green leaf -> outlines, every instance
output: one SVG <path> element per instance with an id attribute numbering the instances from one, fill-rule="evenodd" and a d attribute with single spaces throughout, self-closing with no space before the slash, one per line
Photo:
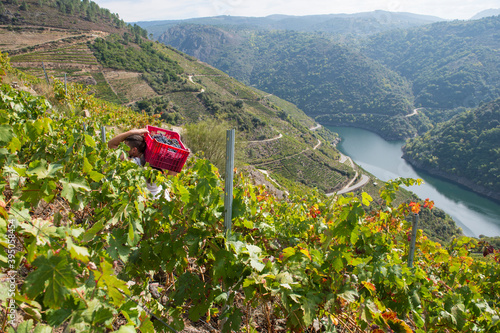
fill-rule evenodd
<path id="1" fill-rule="evenodd" d="M 29 321 L 22 322 L 22 323 L 18 325 L 17 329 L 15 330 L 11 327 L 9 327 L 9 333 L 31 333 L 31 331 L 33 327 L 33 320 L 31 319 L 27 320 Z"/>
<path id="2" fill-rule="evenodd" d="M 368 193 L 364 192 L 362 194 L 362 201 L 363 205 L 367 206 L 371 205 L 370 204 L 373 200 L 372 198 Z"/>
<path id="3" fill-rule="evenodd" d="M 91 147 L 95 147 L 96 145 L 96 144 L 93 138 L 87 134 L 84 135 L 85 139 L 85 145 Z"/>
<path id="4" fill-rule="evenodd" d="M 119 330 L 115 331 L 112 332 L 114 333 L 136 333 L 135 327 L 132 325 L 124 325 L 120 327 Z"/>
<path id="5" fill-rule="evenodd" d="M 89 173 L 93 170 L 93 169 L 92 165 L 91 165 L 86 157 L 84 157 L 83 168 L 83 172 L 88 174 Z"/>
<path id="6" fill-rule="evenodd" d="M 24 203 L 20 201 L 18 201 L 13 203 L 11 210 L 10 208 L 10 213 L 9 218 L 11 218 L 19 222 L 26 221 L 31 221 L 31 217 L 29 209 L 28 209 L 24 207 Z"/>
<path id="7" fill-rule="evenodd" d="M 337 256 L 333 261 L 332 264 L 332 266 L 337 273 L 341 271 L 344 267 L 343 262 L 341 258 Z"/>
<path id="8" fill-rule="evenodd" d="M 354 290 L 348 290 L 343 293 L 336 295 L 339 297 L 350 303 L 351 303 L 355 302 L 357 297 L 358 297 L 358 293 Z"/>
<path id="9" fill-rule="evenodd" d="M 77 193 L 81 193 L 90 191 L 89 187 L 83 178 L 74 179 L 73 181 L 69 181 L 71 180 L 65 178 L 65 179 L 61 180 L 62 186 L 63 184 L 63 189 L 61 193 L 64 197 L 70 201 L 72 201 Z"/>
<path id="10" fill-rule="evenodd" d="M 20 150 L 22 146 L 22 144 L 18 138 L 17 137 L 13 137 L 8 146 L 8 150 L 9 149 L 11 153 L 15 153 L 15 152 Z"/>
<path id="11" fill-rule="evenodd" d="M 312 323 L 315 317 L 316 313 L 317 305 L 321 302 L 321 298 L 312 293 L 308 293 L 305 297 L 302 298 L 302 304 L 301 306 L 304 312 L 304 323 L 307 327 L 308 326 Z"/>
<path id="12" fill-rule="evenodd" d="M 259 247 L 252 245 L 248 244 L 250 245 L 246 245 L 246 248 L 250 258 L 250 265 L 259 272 L 263 270 L 265 266 L 261 261 L 260 258 L 260 253 L 263 251 Z"/>
<path id="13" fill-rule="evenodd" d="M 26 259 L 28 263 L 32 263 L 32 262 L 35 258 L 35 252 L 37 248 L 36 240 L 34 240 L 27 246 L 27 250 Z"/>
<path id="14" fill-rule="evenodd" d="M 99 324 L 108 322 L 111 323 L 114 318 L 114 314 L 113 313 L 110 309 L 102 307 L 99 308 L 93 312 L 93 316 L 92 323 L 95 324 Z"/>
<path id="15" fill-rule="evenodd" d="M 33 266 L 37 267 L 37 269 L 27 276 L 25 287 L 27 295 L 32 298 L 33 298 L 44 292 L 43 302 L 47 306 L 53 308 L 59 308 L 63 302 L 66 295 L 70 293 L 70 289 L 76 287 L 76 283 L 75 274 L 71 268 L 66 258 L 59 256 L 53 256 L 49 258 L 44 256 L 40 256 L 33 262 Z"/>
<path id="16" fill-rule="evenodd" d="M 102 174 L 96 171 L 93 170 L 89 172 L 89 175 L 92 180 L 96 182 L 100 182 L 105 176 Z"/>
<path id="17" fill-rule="evenodd" d="M 224 323 L 222 331 L 223 333 L 228 332 L 239 331 L 241 327 L 242 317 L 243 319 L 243 314 L 241 310 L 237 308 L 234 308 L 232 313 L 228 316 L 228 320 Z"/>
<path id="18" fill-rule="evenodd" d="M 85 232 L 82 238 L 82 242 L 88 242 L 93 239 L 98 232 L 104 227 L 104 225 L 102 221 L 98 221 L 100 222 L 95 223 L 90 229 Z"/>
<path id="19" fill-rule="evenodd" d="M 52 333 L 53 331 L 51 327 L 46 325 L 40 324 L 36 326 L 33 332 L 34 333 Z"/>
<path id="20" fill-rule="evenodd" d="M 61 191 L 61 195 L 69 201 L 73 208 L 78 208 L 83 205 L 82 199 L 80 201 L 79 195 L 90 191 L 90 189 L 85 180 L 85 179 L 77 177 L 72 177 L 73 179 L 66 178 L 61 180 L 60 181 L 63 186 L 63 190 Z"/>
<path id="21" fill-rule="evenodd" d="M 75 259 L 79 260 L 85 263 L 86 263 L 90 260 L 88 259 L 90 255 L 87 249 L 87 248 L 75 245 L 70 237 L 66 237 L 66 243 L 69 251 L 72 258 Z"/>
<path id="22" fill-rule="evenodd" d="M 107 251 L 112 259 L 125 261 L 124 262 L 128 262 L 128 257 L 131 251 L 130 247 L 126 246 L 127 240 L 127 234 L 125 234 L 124 230 L 120 229 L 114 229 L 110 236 L 109 241 L 109 246 Z"/>
<path id="23" fill-rule="evenodd" d="M 60 325 L 70 317 L 73 313 L 73 309 L 63 307 L 63 308 L 56 310 L 52 310 L 48 311 L 47 316 L 47 321 L 49 325 L 54 326 L 58 326 Z"/>
<path id="24" fill-rule="evenodd" d="M 414 310 L 412 310 L 413 318 L 415 323 L 417 327 L 421 328 L 425 325 L 425 321 L 424 320 L 418 312 Z"/>
<path id="25" fill-rule="evenodd" d="M 33 235 L 36 239 L 37 245 L 44 245 L 50 243 L 59 238 L 59 234 L 57 232 L 57 228 L 49 221 L 44 220 L 40 219 L 36 219 L 30 222 L 21 222 L 20 225 L 23 229 L 23 234 L 29 234 Z"/>
<path id="26" fill-rule="evenodd" d="M 49 164 L 47 167 L 47 163 L 46 161 L 42 159 L 43 160 L 38 160 L 30 163 L 29 166 L 28 171 L 27 169 L 26 174 L 30 176 L 35 175 L 40 179 L 51 178 L 55 177 L 57 175 L 57 171 L 62 170 L 63 166 L 59 164 Z"/>
<path id="27" fill-rule="evenodd" d="M 154 333 L 155 331 L 153 324 L 149 318 L 145 318 L 141 323 L 139 329 L 141 333 Z"/>
<path id="28" fill-rule="evenodd" d="M 106 287 L 108 295 L 112 298 L 112 303 L 116 306 L 121 306 L 124 300 L 123 293 L 128 295 L 130 292 L 127 286 L 125 281 L 118 279 L 111 263 L 104 261 L 100 263 L 100 271 L 94 271 L 95 276 L 98 281 L 98 288 Z"/>
<path id="29" fill-rule="evenodd" d="M 201 302 L 191 307 L 189 310 L 188 318 L 194 322 L 198 321 L 201 317 L 207 313 L 212 303 L 208 302 Z"/>
<path id="30" fill-rule="evenodd" d="M 61 170 L 64 167 L 62 166 L 63 165 L 51 163 L 53 164 L 49 164 L 46 171 L 39 174 L 38 175 L 38 179 L 49 178 L 56 177 L 57 175 L 57 171 Z"/>
<path id="31" fill-rule="evenodd" d="M 1 145 L 5 145 L 11 141 L 14 136 L 14 134 L 11 126 L 7 125 L 0 125 L 0 143 Z"/>

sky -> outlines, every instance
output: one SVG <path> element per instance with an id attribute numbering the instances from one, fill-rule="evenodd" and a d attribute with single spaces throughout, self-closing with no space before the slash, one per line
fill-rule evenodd
<path id="1" fill-rule="evenodd" d="M 171 20 L 224 15 L 261 17 L 276 14 L 297 15 L 335 14 L 344 13 L 348 14 L 378 10 L 384 10 L 394 12 L 408 12 L 418 14 L 437 16 L 443 19 L 468 19 L 483 10 L 500 8 L 500 0 L 93 0 L 102 8 L 106 8 L 117 14 L 126 22 L 165 20 Z"/>

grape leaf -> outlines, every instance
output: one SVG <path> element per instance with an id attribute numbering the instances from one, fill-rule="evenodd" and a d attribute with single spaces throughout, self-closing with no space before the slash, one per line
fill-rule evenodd
<path id="1" fill-rule="evenodd" d="M 14 134 L 11 126 L 7 125 L 0 125 L 0 144 L 3 145 L 4 145 L 10 142 L 14 136 Z"/>
<path id="2" fill-rule="evenodd" d="M 100 263 L 101 271 L 94 271 L 96 279 L 98 280 L 98 286 L 102 288 L 102 287 L 107 286 L 108 295 L 112 298 L 113 302 L 116 306 L 120 306 L 123 303 L 124 297 L 122 293 L 129 295 L 130 293 L 125 281 L 118 279 L 112 265 L 108 261 L 104 261 Z"/>
<path id="3" fill-rule="evenodd" d="M 35 297 L 44 292 L 44 296 L 43 300 L 45 305 L 51 308 L 59 308 L 63 302 L 66 295 L 70 293 L 70 289 L 76 287 L 76 283 L 75 274 L 68 262 L 66 257 L 58 256 L 53 256 L 49 258 L 44 256 L 40 256 L 33 262 L 33 266 L 37 267 L 37 269 L 28 275 L 25 286 L 27 295 L 31 298 Z"/>
<path id="4" fill-rule="evenodd" d="M 93 167 L 92 166 L 86 157 L 84 158 L 83 167 L 83 172 L 88 174 L 89 173 L 93 170 Z"/>
<path id="5" fill-rule="evenodd" d="M 85 145 L 90 147 L 94 147 L 96 146 L 96 142 L 94 141 L 92 137 L 86 134 L 85 135 Z"/>
<path id="6" fill-rule="evenodd" d="M 90 255 L 87 248 L 75 245 L 70 237 L 66 237 L 66 241 L 68 249 L 70 252 L 71 257 L 75 259 L 80 260 L 85 263 L 86 263 L 90 260 L 88 258 Z"/>

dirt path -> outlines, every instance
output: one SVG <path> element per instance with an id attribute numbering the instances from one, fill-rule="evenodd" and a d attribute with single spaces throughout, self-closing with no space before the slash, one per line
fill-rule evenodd
<path id="1" fill-rule="evenodd" d="M 414 109 L 412 113 L 407 115 L 404 116 L 406 117 L 410 117 L 414 116 L 418 114 L 418 111 L 420 108 L 416 109 Z"/>
<path id="2" fill-rule="evenodd" d="M 269 180 L 275 184 L 276 184 L 276 186 L 280 187 L 280 185 L 277 181 L 270 177 L 269 172 L 266 170 L 261 169 L 257 169 L 257 170 L 265 175 Z M 289 193 L 288 191 L 284 191 L 285 194 L 288 195 L 289 195 Z"/>
<path id="3" fill-rule="evenodd" d="M 257 143 L 273 141 L 277 140 L 283 137 L 283 136 L 280 132 L 279 135 L 273 138 L 261 140 L 247 141 L 247 143 Z"/>
<path id="4" fill-rule="evenodd" d="M 193 75 L 189 75 L 188 78 L 189 81 L 195 84 L 198 84 L 194 82 L 192 78 L 193 78 Z M 205 89 L 203 88 L 201 88 L 200 93 L 206 92 L 205 91 Z"/>
<path id="5" fill-rule="evenodd" d="M 318 142 L 313 148 L 313 150 L 316 150 L 321 144 L 321 142 L 318 138 Z"/>

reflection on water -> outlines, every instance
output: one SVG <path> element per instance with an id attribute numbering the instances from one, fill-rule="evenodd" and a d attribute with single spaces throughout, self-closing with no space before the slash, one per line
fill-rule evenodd
<path id="1" fill-rule="evenodd" d="M 428 198 L 434 201 L 436 206 L 443 210 L 453 218 L 459 227 L 461 227 L 466 235 L 476 237 L 482 234 L 488 236 L 500 236 L 500 205 L 460 186 L 421 171 L 415 171 L 411 165 L 401 158 L 402 152 L 401 147 L 404 142 L 390 142 L 386 141 L 376 134 L 362 129 L 345 127 L 326 127 L 332 131 L 338 133 L 343 138 L 338 148 L 341 152 L 351 157 L 357 164 L 383 181 L 399 177 L 414 178 L 420 178 L 424 180 L 424 184 L 419 186 L 413 186 L 409 189 L 423 199 Z"/>

